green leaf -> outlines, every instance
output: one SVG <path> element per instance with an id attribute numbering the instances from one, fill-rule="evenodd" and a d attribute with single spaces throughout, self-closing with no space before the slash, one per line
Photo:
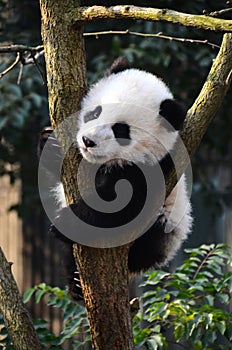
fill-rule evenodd
<path id="1" fill-rule="evenodd" d="M 222 322 L 218 322 L 216 325 L 217 328 L 222 335 L 224 335 L 224 334 L 226 330 L 226 325 L 225 321 L 220 321 Z"/>
<path id="2" fill-rule="evenodd" d="M 134 342 L 136 346 L 141 347 L 145 342 L 147 338 L 148 334 L 150 334 L 149 329 L 142 329 L 144 330 L 142 330 L 138 333 L 134 335 Z M 147 332 L 145 331 L 147 330 Z"/>
<path id="3" fill-rule="evenodd" d="M 46 292 L 46 290 L 37 290 L 35 294 L 35 302 L 38 303 L 39 303 L 42 297 Z"/>
<path id="4" fill-rule="evenodd" d="M 217 297 L 219 301 L 223 304 L 228 304 L 230 299 L 229 295 L 224 293 L 218 293 Z"/>
<path id="5" fill-rule="evenodd" d="M 204 347 L 203 349 L 207 348 L 209 346 L 214 344 L 216 339 L 217 339 L 216 332 L 216 331 L 208 329 L 206 330 L 208 331 L 204 332 L 204 333 L 201 340 Z"/>
<path id="6" fill-rule="evenodd" d="M 182 338 L 182 337 L 185 331 L 185 325 L 181 323 L 180 323 L 176 325 L 174 329 L 174 336 L 177 342 L 178 341 Z"/>
<path id="7" fill-rule="evenodd" d="M 31 288 L 27 290 L 26 290 L 23 295 L 23 302 L 26 303 L 27 303 L 35 292 L 35 288 Z"/>
<path id="8" fill-rule="evenodd" d="M 43 289 L 48 291 L 49 290 L 53 290 L 53 287 L 52 289 L 49 285 L 48 287 L 45 283 L 41 283 L 37 285 L 37 289 Z"/>
<path id="9" fill-rule="evenodd" d="M 167 348 L 166 343 L 165 341 L 164 343 L 164 339 L 161 334 L 159 335 L 153 335 L 149 338 L 147 342 L 150 349 L 155 350 L 161 349 L 165 349 Z"/>
<path id="10" fill-rule="evenodd" d="M 204 298 L 204 302 L 211 306 L 215 305 L 214 304 L 214 301 L 215 299 L 213 295 L 206 295 Z"/>
<path id="11" fill-rule="evenodd" d="M 41 105 L 42 101 L 42 97 L 39 95 L 33 92 L 31 92 L 29 96 L 29 98 L 33 104 L 35 106 L 33 107 L 39 108 Z"/>
<path id="12" fill-rule="evenodd" d="M 41 329 L 43 329 L 47 327 L 49 323 L 46 321 L 42 319 L 38 318 L 33 320 L 33 324 L 36 330 Z"/>

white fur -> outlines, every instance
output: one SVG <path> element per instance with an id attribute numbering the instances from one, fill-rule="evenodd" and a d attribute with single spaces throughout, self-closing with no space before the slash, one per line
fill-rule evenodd
<path id="1" fill-rule="evenodd" d="M 188 193 L 186 187 L 186 177 L 184 173 L 172 191 L 165 201 L 163 209 L 163 213 L 167 221 L 165 232 L 170 232 L 174 230 L 175 234 L 170 242 L 166 252 L 167 260 L 164 262 L 166 263 L 171 260 L 178 250 L 183 242 L 187 237 L 188 234 L 191 230 L 192 224 L 191 205 L 189 199 Z"/>
<path id="2" fill-rule="evenodd" d="M 56 187 L 52 189 L 53 195 L 54 193 L 55 200 L 58 207 L 58 210 L 67 206 L 67 203 L 65 197 L 64 189 L 62 183 L 58 183 Z"/>
<path id="3" fill-rule="evenodd" d="M 160 104 L 166 99 L 173 99 L 173 95 L 165 84 L 155 76 L 146 72 L 134 69 L 129 69 L 102 79 L 97 84 L 92 87 L 82 103 L 81 110 L 79 117 L 79 131 L 77 135 L 77 139 L 81 153 L 89 162 L 98 163 L 109 161 L 115 158 L 127 159 L 127 161 L 148 162 L 153 163 L 162 158 L 166 153 L 172 149 L 177 137 L 177 131 L 173 131 L 167 130 L 161 122 L 161 117 L 159 116 Z M 132 141 L 129 145 L 121 147 L 115 139 L 111 128 L 113 124 L 122 122 L 124 121 L 130 125 L 130 136 Z M 102 112 L 98 118 L 84 123 L 84 117 L 88 112 L 94 110 L 99 104 L 102 108 Z M 86 136 L 96 143 L 96 147 L 87 149 L 82 140 L 82 136 Z"/>

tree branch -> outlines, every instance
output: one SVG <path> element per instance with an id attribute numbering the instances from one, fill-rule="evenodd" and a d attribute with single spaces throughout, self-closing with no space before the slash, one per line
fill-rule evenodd
<path id="1" fill-rule="evenodd" d="M 149 8 L 133 6 L 123 5 L 107 7 L 100 6 L 82 7 L 71 10 L 70 13 L 69 20 L 71 24 L 76 24 L 81 22 L 85 22 L 102 19 L 120 19 L 118 18 L 127 19 L 142 20 L 157 21 L 172 22 L 170 23 L 180 24 L 189 27 L 194 27 L 209 30 L 227 32 L 232 32 L 232 20 L 228 20 L 216 18 L 204 15 L 196 15 L 183 13 L 167 9 L 163 9 Z"/>
<path id="2" fill-rule="evenodd" d="M 42 70 L 41 69 L 38 62 L 38 58 L 42 55 L 44 54 L 43 46 L 41 45 L 36 47 L 32 47 L 21 45 L 7 45 L 9 46 L 4 46 L 0 47 L 0 54 L 3 53 L 12 53 L 17 52 L 17 55 L 15 61 L 7 68 L 1 73 L 0 74 L 0 78 L 1 78 L 8 73 L 20 63 L 20 69 L 18 77 L 17 84 L 20 84 L 24 66 L 27 65 L 34 64 L 36 67 L 41 77 L 44 84 L 46 84 L 46 80 Z M 29 53 L 26 58 L 24 55 L 29 52 Z"/>
<path id="3" fill-rule="evenodd" d="M 216 44 L 209 42 L 207 39 L 203 40 L 192 39 L 186 38 L 182 38 L 164 35 L 162 32 L 156 33 L 145 33 L 130 31 L 128 28 L 127 30 L 117 31 L 111 30 L 107 31 L 91 32 L 84 33 L 84 36 L 88 37 L 89 36 L 96 36 L 97 39 L 99 37 L 97 36 L 106 35 L 128 35 L 126 34 L 142 37 L 149 38 L 153 38 L 153 37 L 167 40 L 180 42 L 184 43 L 186 42 L 200 44 L 205 44 L 210 46 L 213 48 L 220 48 L 220 46 Z"/>
<path id="4" fill-rule="evenodd" d="M 188 112 L 188 117 L 186 121 L 184 129 L 181 136 L 191 157 L 194 154 L 201 141 L 208 126 L 221 106 L 223 100 L 230 85 L 232 64 L 232 34 L 226 33 L 228 34 L 224 34 L 220 50 L 219 50 L 218 54 L 214 60 L 207 78 L 198 96 L 193 105 Z"/>
<path id="5" fill-rule="evenodd" d="M 0 78 L 1 78 L 13 69 L 15 68 L 13 67 L 16 67 L 21 60 L 21 52 L 20 54 L 18 51 L 17 56 L 14 62 L 6 69 L 2 72 L 0 74 Z"/>
<path id="6" fill-rule="evenodd" d="M 19 52 L 24 53 L 28 51 L 33 52 L 35 53 L 43 50 L 43 45 L 40 45 L 35 47 L 23 45 L 8 45 L 6 46 L 0 46 L 0 54 L 3 53 L 15 53 Z"/>
<path id="7" fill-rule="evenodd" d="M 192 157 L 196 151 L 209 125 L 220 108 L 230 84 L 232 77 L 231 71 L 232 65 L 232 34 L 228 33 L 223 36 L 221 47 L 213 63 L 207 78 L 197 98 L 192 106 L 188 111 L 187 118 L 180 136 L 184 143 L 190 157 Z M 186 159 L 186 153 L 181 151 L 181 145 L 179 144 L 174 156 L 175 162 L 178 166 L 180 172 L 184 172 L 188 164 L 189 159 Z M 171 191 L 176 183 L 175 171 L 173 170 L 166 180 L 167 185 L 166 194 L 170 194 Z"/>
<path id="8" fill-rule="evenodd" d="M 28 312 L 24 305 L 15 281 L 11 271 L 11 263 L 7 262 L 7 261 L 0 247 L 0 310 L 2 314 L 12 342 L 16 350 L 38 350 L 42 348 L 40 344 L 36 333 L 33 326 L 32 321 Z"/>

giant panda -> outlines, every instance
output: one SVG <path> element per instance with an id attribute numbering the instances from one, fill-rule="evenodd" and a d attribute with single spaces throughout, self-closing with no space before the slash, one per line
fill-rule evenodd
<path id="1" fill-rule="evenodd" d="M 174 166 L 169 154 L 174 147 L 181 127 L 186 115 L 185 111 L 175 99 L 166 84 L 155 75 L 141 70 L 131 68 L 126 58 L 120 56 L 112 65 L 103 78 L 90 88 L 88 94 L 83 98 L 77 120 L 77 130 L 76 139 L 79 152 L 87 163 L 99 165 L 95 183 L 97 192 L 102 199 L 109 203 L 115 199 L 115 185 L 119 179 L 125 179 L 132 183 L 134 191 L 133 198 L 131 205 L 118 215 L 100 213 L 86 204 L 83 198 L 69 207 L 77 216 L 95 226 L 106 228 L 113 226 L 120 226 L 136 216 L 141 209 L 145 198 L 146 187 L 140 169 L 140 165 L 151 167 L 160 166 L 165 175 Z M 171 260 L 191 230 L 192 221 L 191 208 L 187 192 L 185 175 L 183 174 L 170 194 L 162 203 L 154 215 L 150 224 L 143 234 L 136 236 L 130 247 L 128 259 L 129 272 L 131 276 L 153 268 L 158 268 Z M 56 221 L 51 227 L 51 231 L 62 243 L 65 272 L 71 296 L 77 300 L 81 295 L 81 289 L 77 282 L 78 278 L 78 273 L 73 256 L 72 246 L 74 242 L 59 231 L 57 223 L 64 218 L 67 212 L 62 186 L 59 184 L 55 192 L 61 205 Z M 42 151 L 45 141 L 52 129 L 45 129 L 41 136 L 40 146 Z"/>

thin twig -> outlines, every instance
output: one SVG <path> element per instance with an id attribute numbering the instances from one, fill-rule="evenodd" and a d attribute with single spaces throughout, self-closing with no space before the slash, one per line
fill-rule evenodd
<path id="1" fill-rule="evenodd" d="M 94 32 L 84 33 L 84 36 L 94 36 L 98 37 L 100 35 L 126 35 L 128 34 L 143 37 L 148 37 L 146 38 L 153 37 L 160 38 L 172 41 L 185 42 L 200 44 L 206 44 L 212 47 L 213 48 L 220 48 L 220 46 L 216 44 L 209 42 L 207 39 L 203 40 L 192 39 L 175 37 L 163 35 L 163 33 L 161 32 L 154 34 L 150 34 L 138 32 L 130 31 L 128 28 L 127 30 L 121 31 L 115 31 L 111 30 L 107 31 Z"/>
<path id="2" fill-rule="evenodd" d="M 212 17 L 220 17 L 231 13 L 232 12 L 232 8 L 226 8 L 228 9 L 224 9 L 212 12 L 207 14 L 208 13 L 203 13 L 205 14 Z"/>
<path id="3" fill-rule="evenodd" d="M 215 252 L 216 248 L 213 248 L 213 249 L 209 251 L 202 261 L 200 265 L 198 267 L 193 277 L 193 280 L 195 280 L 198 274 L 201 270 L 207 261 L 210 256 Z"/>
<path id="4" fill-rule="evenodd" d="M 41 57 L 40 56 L 44 55 L 44 50 L 42 50 L 35 53 L 34 51 L 32 51 L 30 53 L 25 59 L 24 65 L 34 64 L 35 63 L 34 60 L 39 61 L 37 60 Z"/>
<path id="5" fill-rule="evenodd" d="M 41 69 L 38 62 L 38 58 L 44 54 L 43 46 L 38 46 L 31 50 L 32 48 L 27 46 L 19 45 L 12 45 L 13 51 L 9 49 L 11 49 L 12 48 L 8 46 L 0 48 L 0 53 L 2 52 L 7 53 L 5 52 L 12 53 L 16 48 L 21 49 L 21 51 L 17 52 L 17 56 L 16 59 L 11 66 L 6 69 L 1 73 L 0 74 L 0 79 L 10 71 L 20 62 L 20 68 L 17 83 L 19 86 L 22 77 L 23 71 L 23 69 L 25 65 L 34 64 L 36 67 L 40 75 L 44 85 L 46 85 L 46 80 L 42 70 Z M 26 58 L 22 55 L 29 51 L 30 51 L 29 55 Z M 24 52 L 23 49 L 24 49 L 26 50 Z M 10 50 L 8 51 L 5 50 Z"/>
<path id="6" fill-rule="evenodd" d="M 18 77 L 17 81 L 17 85 L 20 85 L 21 80 L 23 72 L 23 70 L 24 66 L 22 62 L 20 64 L 20 68 Z"/>
<path id="7" fill-rule="evenodd" d="M 9 46 L 0 47 L 0 53 L 8 53 L 17 52 L 17 57 L 14 63 L 3 72 L 0 74 L 0 78 L 6 74 L 10 71 L 21 61 L 20 71 L 19 74 L 17 84 L 19 84 L 22 76 L 23 70 L 24 65 L 34 64 L 38 70 L 44 85 L 46 84 L 46 80 L 44 75 L 39 65 L 37 60 L 40 56 L 44 54 L 44 50 L 42 45 L 35 47 L 28 46 L 22 45 L 11 45 Z M 165 35 L 161 32 L 155 34 L 151 34 L 132 31 L 127 29 L 122 31 L 114 31 L 114 30 L 94 32 L 84 33 L 85 37 L 91 36 L 95 36 L 96 38 L 101 35 L 127 35 L 127 34 L 136 36 L 149 38 L 153 38 L 153 37 L 167 40 L 180 42 L 184 43 L 186 42 L 200 44 L 205 44 L 210 46 L 213 48 L 221 48 L 218 45 L 210 42 L 206 39 L 205 40 L 201 40 L 185 38 L 174 37 Z M 28 57 L 24 58 L 23 56 L 26 52 L 30 52 Z M 227 78 L 230 79 L 230 77 Z"/>
<path id="8" fill-rule="evenodd" d="M 31 53 L 32 58 L 33 62 L 35 65 L 40 75 L 44 85 L 46 85 L 46 79 L 43 73 L 43 72 L 40 67 L 35 55 L 33 54 L 35 53 Z"/>
<path id="9" fill-rule="evenodd" d="M 23 45 L 9 45 L 5 46 L 0 46 L 0 53 L 10 53 L 17 52 L 24 53 L 28 51 L 33 52 L 37 52 L 43 50 L 43 45 L 41 45 L 34 47 Z"/>
<path id="10" fill-rule="evenodd" d="M 19 52 L 17 52 L 17 56 L 15 60 L 11 65 L 12 66 L 10 66 L 1 73 L 0 74 L 0 78 L 1 78 L 13 69 L 21 60 L 21 53 Z"/>

